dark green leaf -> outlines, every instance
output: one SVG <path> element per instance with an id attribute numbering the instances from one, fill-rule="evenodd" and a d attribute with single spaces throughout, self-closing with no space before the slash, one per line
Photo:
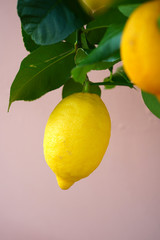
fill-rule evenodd
<path id="1" fill-rule="evenodd" d="M 103 61 L 109 61 L 110 58 L 116 54 L 119 54 L 120 43 L 122 32 L 124 25 L 113 25 L 107 30 L 104 36 L 96 49 L 95 49 L 81 62 L 81 66 L 92 64 Z"/>
<path id="2" fill-rule="evenodd" d="M 142 91 L 142 95 L 144 102 L 148 108 L 153 114 L 159 118 L 160 118 L 160 100 L 159 102 L 157 98 L 155 98 L 157 97 L 149 93 L 143 92 L 145 91 Z"/>
<path id="3" fill-rule="evenodd" d="M 79 83 L 74 81 L 73 79 L 69 79 L 64 85 L 62 93 L 62 97 L 64 98 L 74 93 L 82 92 L 83 90 L 83 85 Z M 101 96 L 101 88 L 100 90 L 99 86 L 91 85 L 90 87 L 90 91 L 88 92 L 93 93 L 95 93 L 100 96 Z"/>
<path id="4" fill-rule="evenodd" d="M 29 35 L 24 31 L 23 27 L 21 28 L 22 32 L 23 40 L 25 47 L 27 51 L 31 52 L 38 48 L 39 47 L 41 46 L 39 45 L 38 45 L 31 39 L 30 35 Z"/>
<path id="5" fill-rule="evenodd" d="M 79 48 L 76 53 L 75 57 L 75 61 L 76 65 L 80 64 L 87 56 L 88 55 L 86 51 L 82 48 Z"/>
<path id="6" fill-rule="evenodd" d="M 81 47 L 84 49 L 89 49 L 86 37 L 86 35 L 83 31 L 81 34 Z"/>
<path id="7" fill-rule="evenodd" d="M 73 45 L 73 47 L 76 41 L 76 31 L 74 32 L 68 36 L 65 40 L 67 42 Z"/>
<path id="8" fill-rule="evenodd" d="M 95 44 L 99 44 L 99 43 L 103 37 L 106 31 L 106 28 L 98 28 L 94 29 L 90 31 L 89 31 L 86 33 L 87 39 L 89 43 L 95 45 Z"/>
<path id="9" fill-rule="evenodd" d="M 52 45 L 40 47 L 27 56 L 22 62 L 18 73 L 15 79 L 12 84 L 10 92 L 9 108 L 11 103 L 17 100 L 34 100 L 40 97 L 46 93 L 50 91 L 60 87 L 67 81 L 70 76 L 71 69 L 74 67 L 74 51 L 68 43 L 60 43 Z"/>
<path id="10" fill-rule="evenodd" d="M 70 0 L 62 0 L 67 6 L 74 14 L 77 18 L 83 20 L 83 22 L 87 23 L 93 19 L 93 17 L 88 15 L 81 5 L 79 0 L 72 1 Z"/>
<path id="11" fill-rule="evenodd" d="M 107 11 L 103 14 L 98 16 L 92 21 L 87 25 L 86 31 L 88 31 L 99 28 L 109 27 L 110 25 L 117 24 L 121 24 L 125 23 L 127 19 L 118 9 L 119 8 L 111 8 L 111 9 Z"/>
<path id="12" fill-rule="evenodd" d="M 84 25 L 86 22 L 82 19 L 77 16 L 65 3 L 65 1 L 55 0 L 18 0 L 18 6 L 17 4 L 18 14 L 22 23 L 24 29 L 31 37 L 34 42 L 39 45 L 49 45 L 63 40 L 69 35 L 77 29 Z"/>
<path id="13" fill-rule="evenodd" d="M 128 17 L 129 17 L 134 10 L 139 6 L 141 5 L 139 4 L 130 4 L 126 5 L 123 5 L 119 6 L 120 13 L 121 11 L 123 14 L 124 15 Z"/>
<path id="14" fill-rule="evenodd" d="M 99 86 L 94 85 L 90 85 L 90 91 L 88 92 L 93 93 L 94 93 L 100 96 L 101 96 L 101 90 Z"/>
<path id="15" fill-rule="evenodd" d="M 73 79 L 70 79 L 64 84 L 62 92 L 62 97 L 64 98 L 74 93 L 82 92 L 83 88 L 83 85 L 79 83 L 74 81 Z"/>

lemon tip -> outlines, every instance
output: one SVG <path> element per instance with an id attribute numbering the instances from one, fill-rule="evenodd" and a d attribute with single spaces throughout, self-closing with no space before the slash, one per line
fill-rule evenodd
<path id="1" fill-rule="evenodd" d="M 74 181 L 70 181 L 62 178 L 58 176 L 56 176 L 57 180 L 57 182 L 59 186 L 62 190 L 66 190 L 70 188 L 74 183 Z"/>

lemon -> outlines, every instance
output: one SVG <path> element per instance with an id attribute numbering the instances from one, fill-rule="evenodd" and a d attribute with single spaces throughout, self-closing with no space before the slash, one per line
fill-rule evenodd
<path id="1" fill-rule="evenodd" d="M 55 108 L 51 114 L 46 125 L 44 136 L 44 153 L 46 162 L 56 175 L 58 184 L 61 189 L 67 189 L 77 181 L 90 175 L 99 165 L 104 155 L 109 143 L 111 128 L 111 123 L 109 114 L 105 105 L 101 99 L 97 94 L 85 93 L 75 93 L 63 99 Z"/>
<path id="2" fill-rule="evenodd" d="M 135 10 L 129 18 L 127 22 L 122 35 L 121 48 L 121 56 L 123 63 L 124 68 L 131 81 L 141 89 L 152 94 L 156 95 L 159 100 L 160 98 L 160 73 L 159 75 L 160 67 L 160 29 L 159 25 L 160 15 L 160 1 L 153 1 L 142 4 Z"/>
<path id="3" fill-rule="evenodd" d="M 89 12 L 90 10 L 92 14 L 93 13 L 99 11 L 103 11 L 108 7 L 110 6 L 111 2 L 113 2 L 113 0 L 98 0 L 100 1 L 96 0 L 79 0 L 80 3 L 85 10 Z"/>

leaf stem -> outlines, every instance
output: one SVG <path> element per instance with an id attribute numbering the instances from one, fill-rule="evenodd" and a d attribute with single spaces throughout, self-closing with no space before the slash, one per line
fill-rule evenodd
<path id="1" fill-rule="evenodd" d="M 77 51 L 77 49 L 82 47 L 81 39 L 82 29 L 78 29 L 76 32 L 76 44 L 75 42 L 76 49 Z"/>
<path id="2" fill-rule="evenodd" d="M 123 81 L 123 83 L 118 82 L 120 83 L 108 82 L 90 82 L 90 85 L 107 85 L 120 86 L 127 86 L 131 88 L 133 88 L 133 84 L 131 83 L 125 83 L 125 85 Z"/>

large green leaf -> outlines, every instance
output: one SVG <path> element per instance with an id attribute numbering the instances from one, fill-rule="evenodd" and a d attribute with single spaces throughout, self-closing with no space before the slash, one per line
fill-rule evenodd
<path id="1" fill-rule="evenodd" d="M 39 47 L 41 46 L 39 45 L 38 45 L 32 40 L 30 35 L 28 35 L 24 30 L 22 25 L 21 29 L 23 38 L 24 45 L 27 51 L 31 52 L 38 48 Z"/>
<path id="2" fill-rule="evenodd" d="M 124 25 L 122 24 L 118 25 L 113 25 L 109 28 L 108 29 L 105 34 L 98 46 L 98 47 L 93 50 L 81 63 L 80 65 L 82 66 L 92 64 L 103 61 L 108 61 L 109 63 L 109 59 L 111 59 L 115 54 L 119 54 L 120 44 L 121 37 Z"/>
<path id="3" fill-rule="evenodd" d="M 40 47 L 27 56 L 22 62 L 19 71 L 14 80 L 11 87 L 10 93 L 9 108 L 11 103 L 17 100 L 34 100 L 40 97 L 46 93 L 61 86 L 67 81 L 70 76 L 71 69 L 74 67 L 74 50 L 72 49 L 70 44 L 62 42 L 63 43 L 58 43 L 53 45 Z"/>
<path id="4" fill-rule="evenodd" d="M 76 41 L 76 32 L 78 31 L 76 31 L 74 32 L 68 36 L 65 40 L 67 42 L 73 45 L 73 47 Z"/>
<path id="5" fill-rule="evenodd" d="M 66 0 L 62 1 L 58 0 L 18 0 L 18 6 L 17 4 L 18 14 L 22 23 L 24 30 L 29 34 L 36 44 L 41 45 L 48 45 L 59 42 L 59 41 L 63 40 L 70 34 L 85 24 L 86 19 L 83 19 L 76 15 L 65 3 Z"/>
<path id="6" fill-rule="evenodd" d="M 145 91 L 142 91 L 142 95 L 144 102 L 148 108 L 153 114 L 159 118 L 160 118 L 160 100 L 159 102 L 157 98 L 155 98 L 157 97 L 149 93 L 143 92 Z"/>

